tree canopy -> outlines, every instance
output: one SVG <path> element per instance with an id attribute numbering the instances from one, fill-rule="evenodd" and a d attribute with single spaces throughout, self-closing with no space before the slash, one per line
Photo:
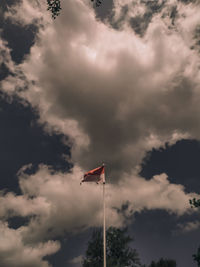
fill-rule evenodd
<path id="1" fill-rule="evenodd" d="M 60 14 L 61 6 L 60 0 L 47 0 L 47 10 L 49 10 L 51 12 L 52 16 L 53 20 L 54 19 Z"/>
<path id="2" fill-rule="evenodd" d="M 189 202 L 192 208 L 194 208 L 192 207 L 196 208 L 200 207 L 200 199 L 192 198 L 194 199 L 190 199 Z"/>
<path id="3" fill-rule="evenodd" d="M 127 229 L 122 229 L 111 227 L 107 230 L 106 243 L 107 247 L 106 249 L 107 267 L 137 267 L 142 266 L 138 255 L 137 251 L 129 246 L 129 244 L 133 239 L 127 235 Z M 83 260 L 82 267 L 103 267 L 103 241 L 102 230 L 96 228 L 93 232 L 91 239 L 88 244 L 88 248 L 87 249 L 85 258 Z"/>
<path id="4" fill-rule="evenodd" d="M 52 16 L 53 20 L 54 19 L 59 15 L 62 8 L 61 9 L 61 4 L 60 0 L 47 0 L 47 10 L 49 10 L 51 12 Z M 96 7 L 99 7 L 101 5 L 102 1 L 100 0 L 90 0 L 91 2 L 95 2 Z"/>
<path id="5" fill-rule="evenodd" d="M 200 267 L 200 246 L 197 251 L 197 253 L 192 255 L 195 262 L 196 261 L 198 265 L 198 267 Z"/>
<path id="6" fill-rule="evenodd" d="M 192 198 L 194 199 L 190 199 L 189 202 L 191 206 L 191 208 L 199 208 L 200 206 L 200 199 Z M 192 255 L 194 261 L 196 261 L 198 265 L 198 267 L 200 267 L 200 246 L 197 251 L 197 253 Z"/>
<path id="7" fill-rule="evenodd" d="M 158 262 L 152 261 L 149 267 L 176 267 L 176 261 L 169 259 L 165 259 L 161 258 Z"/>

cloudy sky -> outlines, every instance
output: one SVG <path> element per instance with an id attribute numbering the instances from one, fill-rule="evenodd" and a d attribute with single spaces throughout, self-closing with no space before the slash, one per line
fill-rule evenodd
<path id="1" fill-rule="evenodd" d="M 138 250 L 142 263 L 147 264 L 162 257 L 176 259 L 178 267 L 195 267 L 192 256 L 199 246 L 200 224 L 200 212 L 191 209 L 188 203 L 190 198 L 200 197 L 200 8 L 200 0 L 103 0 L 102 5 L 96 9 L 89 0 L 61 0 L 62 12 L 56 20 L 52 20 L 50 13 L 46 9 L 46 1 L 30 0 L 2 0 L 0 5 L 0 149 L 0 262 L 3 267 L 79 267 L 81 258 L 85 251 L 92 229 L 102 225 L 102 187 L 95 184 L 79 185 L 84 172 L 106 163 L 107 190 L 106 188 L 107 225 L 119 227 L 128 226 L 129 232 L 134 239 L 132 246 Z"/>

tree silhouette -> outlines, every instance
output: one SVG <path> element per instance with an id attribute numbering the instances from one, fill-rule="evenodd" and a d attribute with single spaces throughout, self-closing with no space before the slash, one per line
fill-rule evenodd
<path id="1" fill-rule="evenodd" d="M 199 208 L 200 206 L 200 199 L 192 198 L 194 199 L 190 199 L 189 202 L 191 206 L 191 208 Z M 200 267 L 200 246 L 197 251 L 197 253 L 192 255 L 194 261 L 196 261 L 198 265 L 198 267 Z"/>
<path id="2" fill-rule="evenodd" d="M 157 263 L 154 261 L 152 261 L 149 267 L 176 267 L 176 261 L 169 259 L 165 259 L 161 258 Z"/>
<path id="3" fill-rule="evenodd" d="M 51 12 L 52 16 L 53 20 L 54 19 L 59 15 L 62 8 L 61 9 L 61 4 L 60 0 L 47 0 L 47 10 L 49 10 Z M 102 3 L 102 1 L 100 0 L 90 0 L 90 1 L 95 3 L 96 7 L 99 7 Z"/>
<path id="4" fill-rule="evenodd" d="M 131 237 L 126 234 L 128 228 L 122 229 L 115 228 L 111 226 L 107 231 L 106 245 L 107 245 L 106 251 L 107 265 L 109 267 L 138 267 L 142 266 L 137 252 L 136 250 L 131 248 L 128 246 L 132 239 Z M 82 267 L 103 267 L 103 241 L 102 230 L 97 229 L 93 231 L 91 239 L 88 244 L 88 247 L 86 252 L 86 256 L 83 260 Z"/>
<path id="5" fill-rule="evenodd" d="M 60 0 L 47 0 L 47 10 L 49 10 L 51 12 L 52 16 L 53 20 L 54 19 L 60 14 L 61 6 Z"/>
<path id="6" fill-rule="evenodd" d="M 189 202 L 192 208 L 195 207 L 196 208 L 200 207 L 200 199 L 192 198 L 194 199 L 190 199 Z"/>
<path id="7" fill-rule="evenodd" d="M 198 265 L 198 267 L 200 267 L 200 246 L 197 251 L 197 253 L 192 255 L 195 262 L 196 261 Z"/>

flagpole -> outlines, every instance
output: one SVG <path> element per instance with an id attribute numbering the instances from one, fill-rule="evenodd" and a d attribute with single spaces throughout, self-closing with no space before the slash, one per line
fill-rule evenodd
<path id="1" fill-rule="evenodd" d="M 106 225 L 105 210 L 105 182 L 103 182 L 103 244 L 104 260 L 104 267 L 106 267 Z"/>
<path id="2" fill-rule="evenodd" d="M 104 265 L 102 266 L 106 267 L 106 223 L 105 208 L 105 174 L 104 172 L 103 188 L 103 247 L 104 261 Z M 104 164 L 103 165 L 104 167 Z"/>

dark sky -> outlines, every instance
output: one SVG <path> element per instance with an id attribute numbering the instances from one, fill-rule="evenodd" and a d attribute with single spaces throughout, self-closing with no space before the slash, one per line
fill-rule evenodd
<path id="1" fill-rule="evenodd" d="M 82 202 L 88 204 L 95 193 L 91 194 L 88 202 L 84 202 L 82 196 L 75 202 L 71 199 L 80 193 L 73 191 L 81 173 L 89 167 L 93 168 L 104 156 L 107 163 L 112 184 L 122 186 L 117 182 L 126 178 L 138 186 L 135 190 L 125 188 L 118 205 L 127 200 L 132 202 L 130 209 L 134 209 L 128 227 L 130 235 L 134 237 L 133 247 L 137 249 L 143 263 L 147 264 L 162 257 L 177 260 L 177 267 L 195 267 L 192 256 L 199 246 L 200 222 L 200 213 L 191 210 L 185 199 L 200 193 L 200 151 L 198 119 L 198 74 L 195 66 L 198 56 L 198 31 L 196 25 L 200 25 L 195 11 L 200 9 L 197 1 L 177 1 L 171 6 L 167 1 L 139 1 L 136 6 L 129 0 L 125 5 L 120 1 L 117 9 L 112 1 L 103 1 L 102 5 L 96 9 L 95 36 L 92 27 L 88 30 L 89 23 L 85 17 L 86 8 L 84 2 L 75 7 L 70 1 L 69 8 L 64 6 L 61 17 L 53 22 L 47 13 L 42 20 L 39 6 L 34 13 L 29 8 L 21 23 L 18 17 L 5 18 L 5 13 L 14 1 L 0 1 L 0 12 L 1 39 L 6 41 L 0 48 L 0 78 L 2 82 L 0 94 L 0 163 L 0 185 L 2 206 L 6 208 L 0 211 L 2 225 L 0 231 L 6 228 L 5 241 L 11 234 L 15 243 L 19 242 L 19 251 L 12 249 L 12 244 L 6 248 L 16 265 L 10 264 L 9 259 L 4 253 L 4 248 L 0 246 L 0 262 L 4 266 L 45 267 L 45 260 L 54 267 L 79 266 L 78 257 L 84 254 L 88 240 L 94 227 L 98 226 L 99 203 L 81 212 Z M 169 67 L 173 62 L 173 54 L 170 60 L 167 52 L 177 41 L 177 32 L 183 34 L 185 54 L 177 53 L 177 66 L 173 66 L 176 73 L 173 78 Z M 144 39 L 143 53 L 151 54 L 145 47 L 149 41 L 149 49 L 166 53 L 165 57 L 158 53 L 150 66 L 137 53 L 137 48 L 133 49 L 133 58 L 129 58 L 123 50 L 132 51 L 131 46 L 140 47 Z M 169 47 L 160 48 L 160 44 L 152 41 L 159 39 L 160 29 L 156 21 L 162 18 L 167 26 L 168 31 L 173 31 L 171 40 L 164 36 L 163 40 L 169 43 Z M 95 47 L 104 51 L 99 58 L 97 68 L 88 64 L 93 59 Z M 152 188 L 156 184 L 154 176 L 162 177 L 162 173 L 167 175 L 167 183 L 160 179 L 161 189 L 154 192 Z M 32 263 L 25 257 L 30 246 L 34 247 L 39 256 L 33 259 Z M 195 28 L 196 35 L 191 37 L 184 32 L 184 27 Z M 80 21 L 73 18 L 78 16 L 77 7 L 86 26 L 82 27 Z M 80 39 L 80 55 L 76 55 L 76 41 Z M 25 260 L 17 262 L 15 256 L 16 251 Z M 137 190 L 152 193 L 135 196 Z M 120 221 L 114 219 L 108 224 L 124 224 Z M 43 247 L 38 249 L 38 243 L 46 244 L 48 253 Z M 107 90 L 99 89 L 97 84 L 108 86 Z M 81 31 L 86 32 L 88 42 L 81 36 Z M 156 91 L 161 84 L 164 88 L 162 94 Z M 99 124 L 106 129 L 106 135 L 102 134 Z M 129 26 L 128 35 L 118 37 L 126 31 Z M 129 36 L 137 41 L 133 42 L 124 38 Z M 88 137 L 91 145 L 84 148 Z M 88 61 L 81 57 L 82 53 L 86 53 Z M 119 107 L 119 112 L 113 112 L 113 107 Z M 63 49 L 64 60 L 60 54 L 59 49 Z M 30 168 L 18 172 L 28 164 Z M 185 8 L 185 23 L 183 19 L 183 7 Z M 187 65 L 186 60 L 191 60 L 191 67 Z M 67 184 L 71 174 L 73 182 Z M 105 49 L 112 44 L 111 52 Z M 26 1 L 21 2 L 26 11 Z M 188 72 L 184 73 L 184 66 L 188 67 Z M 147 83 L 143 83 L 143 76 L 147 78 Z M 119 85 L 119 91 L 112 90 Z M 113 193 L 114 201 L 119 199 Z M 133 97 L 131 91 L 138 92 Z M 66 197 L 62 187 L 70 197 Z M 161 68 L 164 76 L 158 73 Z M 110 55 L 112 60 L 106 63 Z M 109 207 L 113 202 L 108 200 Z M 68 14 L 70 7 L 72 15 Z M 116 33 L 109 31 L 110 27 Z M 9 81 L 9 87 L 4 81 Z M 57 240 L 60 244 L 60 250 L 57 244 Z M 42 60 L 38 57 L 41 52 Z M 194 21 L 190 22 L 193 15 Z M 105 69 L 110 75 L 105 74 Z M 54 31 L 50 32 L 51 26 Z M 10 200 L 13 196 L 14 202 Z"/>

